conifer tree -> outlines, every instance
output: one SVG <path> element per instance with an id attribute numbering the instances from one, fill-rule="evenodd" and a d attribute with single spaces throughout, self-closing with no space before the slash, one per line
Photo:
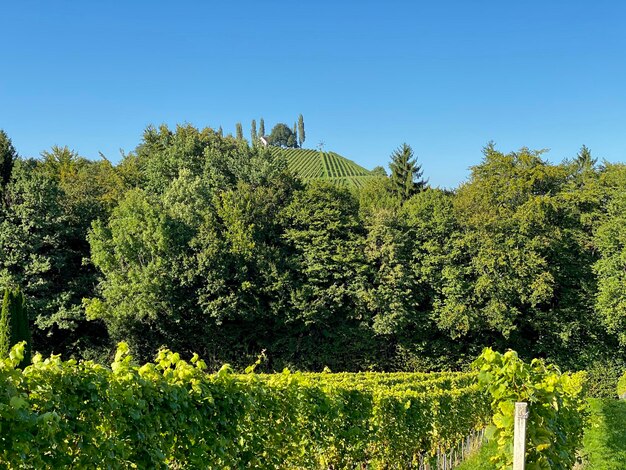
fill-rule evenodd
<path id="1" fill-rule="evenodd" d="M 220 126 L 217 132 L 220 137 L 223 137 L 223 131 L 222 126 Z"/>
<path id="2" fill-rule="evenodd" d="M 261 137 L 265 136 L 265 132 L 264 119 L 262 118 L 260 119 L 259 128 L 259 136 Z"/>
<path id="3" fill-rule="evenodd" d="M 391 185 L 393 193 L 403 201 L 407 200 L 414 194 L 423 189 L 427 182 L 421 178 L 423 173 L 421 166 L 417 164 L 417 159 L 414 157 L 412 149 L 408 144 L 404 143 L 392 153 L 389 167 L 391 171 Z"/>
<path id="4" fill-rule="evenodd" d="M 30 363 L 31 357 L 31 338 L 28 320 L 27 312 L 25 308 L 24 296 L 19 289 L 5 289 L 2 306 L 0 313 L 0 357 L 7 357 L 11 347 L 20 342 L 25 341 L 26 345 L 24 352 L 24 358 L 20 366 L 24 367 Z"/>
<path id="5" fill-rule="evenodd" d="M 251 143 L 254 145 L 257 139 L 257 128 L 256 121 L 254 118 L 251 123 Z"/>
<path id="6" fill-rule="evenodd" d="M 589 169 L 594 167 L 597 162 L 597 158 L 593 158 L 590 149 L 584 145 L 583 145 L 577 155 L 575 161 L 579 168 L 584 169 Z"/>
<path id="7" fill-rule="evenodd" d="M 242 125 L 239 121 L 237 124 L 236 122 L 236 139 L 239 140 L 243 140 L 243 130 Z"/>
<path id="8" fill-rule="evenodd" d="M 305 140 L 305 133 L 303 116 L 304 115 L 300 114 L 298 120 L 298 138 L 299 146 L 301 147 Z"/>

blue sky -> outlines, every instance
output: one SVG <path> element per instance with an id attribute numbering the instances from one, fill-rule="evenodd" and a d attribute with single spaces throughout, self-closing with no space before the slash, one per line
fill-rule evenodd
<path id="1" fill-rule="evenodd" d="M 500 1 L 374 2 L 366 1 L 273 2 L 22 1 L 2 3 L 0 94 L 0 123 L 22 156 L 34 156 L 53 145 L 67 145 L 88 158 L 97 158 L 99 150 L 114 162 L 137 145 L 147 124 L 191 123 L 200 127 L 209 126 L 233 132 L 239 120 L 248 136 L 251 119 L 264 117 L 267 129 L 279 121 L 291 124 L 303 113 L 307 135 L 305 147 L 315 148 L 319 143 L 369 168 L 388 163 L 389 154 L 404 141 L 412 146 L 432 184 L 451 188 L 467 178 L 469 166 L 481 161 L 481 148 L 492 139 L 504 152 L 522 147 L 549 148 L 548 159 L 555 161 L 574 156 L 583 143 L 599 158 L 626 162 L 626 3 L 594 1 Z"/>

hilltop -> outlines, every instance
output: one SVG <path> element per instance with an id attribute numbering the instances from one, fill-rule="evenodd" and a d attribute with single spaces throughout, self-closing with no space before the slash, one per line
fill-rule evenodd
<path id="1" fill-rule="evenodd" d="M 304 180 L 321 179 L 330 180 L 341 186 L 352 187 L 360 187 L 364 185 L 366 181 L 377 176 L 377 175 L 355 163 L 355 162 L 340 155 L 334 152 L 324 152 L 310 149 L 290 148 L 271 147 L 270 145 L 269 150 L 274 154 L 282 154 L 287 160 L 288 165 L 291 170 Z"/>

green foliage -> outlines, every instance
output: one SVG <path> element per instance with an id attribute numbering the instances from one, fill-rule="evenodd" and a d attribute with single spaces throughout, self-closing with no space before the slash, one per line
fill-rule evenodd
<path id="1" fill-rule="evenodd" d="M 484 426 L 489 416 L 488 399 L 475 383 L 473 374 L 294 374 L 287 372 L 269 375 L 234 374 L 228 365 L 215 374 L 207 375 L 205 363 L 195 355 L 188 364 L 179 354 L 164 350 L 159 352 L 154 363 L 135 366 L 126 344 L 121 343 L 110 369 L 90 362 L 62 361 L 57 355 L 44 360 L 40 355 L 34 357 L 33 364 L 22 371 L 15 368 L 23 356 L 23 345 L 13 348 L 8 359 L 0 359 L 0 462 L 11 468 L 125 467 L 152 468 L 352 468 L 367 464 L 369 468 L 407 468 L 422 459 L 433 461 L 434 450 L 449 448 L 474 430 Z"/>
<path id="2" fill-rule="evenodd" d="M 25 295 L 29 313 L 32 320 L 34 349 L 45 352 L 56 351 L 67 353 L 78 353 L 107 341 L 101 324 L 87 322 L 82 307 L 82 298 L 92 296 L 97 272 L 86 262 L 89 257 L 89 246 L 86 241 L 87 230 L 94 217 L 105 217 L 110 206 L 115 204 L 119 183 L 115 177 L 115 170 L 106 162 L 89 163 L 67 150 L 58 148 L 47 154 L 43 162 L 18 160 L 15 164 L 11 182 L 7 188 L 6 195 L 8 204 L 0 218 L 0 244 L 3 248 L 0 258 L 0 285 L 19 285 Z"/>
<path id="3" fill-rule="evenodd" d="M 607 214 L 597 228 L 595 234 L 595 242 L 601 255 L 600 259 L 594 264 L 594 270 L 598 277 L 598 291 L 596 307 L 609 331 L 616 333 L 622 346 L 626 344 L 626 335 L 624 327 L 626 326 L 626 229 L 626 197 L 623 191 L 626 186 L 626 180 L 624 180 L 625 186 L 622 186 L 621 191 L 613 196 L 608 204 Z"/>
<path id="4" fill-rule="evenodd" d="M 474 363 L 474 367 L 478 372 L 478 382 L 486 387 L 492 398 L 493 420 L 486 433 L 498 442 L 498 453 L 490 459 L 501 469 L 511 468 L 512 458 L 515 402 L 528 402 L 526 458 L 527 469 L 571 469 L 577 459 L 576 453 L 581 444 L 586 415 L 583 388 L 584 377 L 580 375 L 562 374 L 556 366 L 548 365 L 543 360 L 535 359 L 529 364 L 520 360 L 515 352 L 510 350 L 502 355 L 487 347 L 483 353 Z"/>
<path id="5" fill-rule="evenodd" d="M 362 178 L 363 182 L 358 191 L 359 203 L 361 216 L 366 223 L 377 211 L 397 211 L 400 207 L 400 202 L 393 194 L 391 188 L 391 182 L 390 178 L 378 176 L 379 177 Z"/>
<path id="6" fill-rule="evenodd" d="M 588 383 L 593 394 L 607 394 L 611 379 L 592 364 L 610 358 L 620 365 L 625 357 L 624 229 L 626 165 L 598 163 L 585 146 L 576 157 L 557 165 L 544 161 L 542 151 L 499 152 L 492 143 L 485 148 L 483 162 L 473 167 L 469 180 L 453 191 L 424 188 L 416 192 L 414 173 L 401 195 L 393 177 L 367 170 L 333 152 L 251 145 L 208 128 L 148 126 L 138 147 L 115 166 L 105 158 L 91 162 L 65 146 L 43 151 L 41 160 L 19 159 L 5 134 L 1 135 L 0 146 L 11 161 L 10 178 L 4 177 L 0 215 L 0 285 L 22 286 L 32 321 L 33 347 L 45 353 L 60 352 L 65 356 L 102 357 L 108 353 L 109 339 L 127 340 L 140 359 L 148 359 L 161 344 L 185 353 L 196 350 L 214 362 L 246 363 L 264 349 L 268 350 L 268 369 L 286 366 L 319 370 L 328 365 L 335 369 L 422 370 L 465 367 L 485 346 L 516 349 L 522 358 L 543 357 L 570 369 L 589 369 Z M 408 146 L 401 148 L 401 160 L 416 166 Z"/>
<path id="7" fill-rule="evenodd" d="M 260 119 L 259 128 L 259 134 L 257 134 L 261 137 L 265 136 L 265 130 L 264 119 L 262 118 Z"/>
<path id="8" fill-rule="evenodd" d="M 0 196 L 2 196 L 5 188 L 9 182 L 11 175 L 13 165 L 17 158 L 17 153 L 9 137 L 4 131 L 0 129 Z"/>
<path id="9" fill-rule="evenodd" d="M 402 223 L 400 218 L 390 211 L 380 210 L 371 216 L 367 229 L 368 233 L 365 250 L 368 265 L 372 271 L 372 277 L 369 282 L 370 287 L 366 298 L 372 317 L 372 328 L 375 333 L 381 335 L 396 335 L 400 332 L 406 331 L 408 325 L 418 323 L 424 320 L 416 318 L 419 311 L 417 302 L 413 292 L 415 285 L 410 268 L 411 248 L 407 231 Z"/>
<path id="10" fill-rule="evenodd" d="M 413 151 L 409 145 L 405 143 L 402 146 L 394 151 L 391 156 L 391 161 L 389 165 L 391 172 L 392 191 L 397 197 L 403 201 L 408 199 L 414 194 L 418 192 L 424 188 L 428 181 L 421 179 L 423 172 L 420 165 L 417 164 L 417 158 L 413 158 Z"/>
<path id="11" fill-rule="evenodd" d="M 598 360 L 593 362 L 590 366 L 586 368 L 586 395 L 591 398 L 616 398 L 616 386 L 626 368 L 623 362 L 615 360 L 610 361 L 602 360 Z"/>
<path id="12" fill-rule="evenodd" d="M 298 133 L 298 142 L 300 148 L 304 142 L 306 137 L 304 123 L 303 115 L 301 113 L 298 118 L 297 128 L 298 130 L 297 135 Z"/>
<path id="13" fill-rule="evenodd" d="M 371 173 L 376 175 L 379 176 L 386 177 L 388 176 L 387 172 L 384 167 L 380 166 L 377 166 L 371 170 Z"/>
<path id="14" fill-rule="evenodd" d="M 236 139 L 239 140 L 243 140 L 243 130 L 242 125 L 239 121 L 237 124 L 236 122 Z"/>
<path id="15" fill-rule="evenodd" d="M 286 124 L 282 123 L 278 123 L 273 128 L 269 137 L 269 141 L 270 145 L 279 147 L 288 148 L 297 148 L 297 136 L 295 136 L 293 132 Z"/>
<path id="16" fill-rule="evenodd" d="M 8 356 L 11 349 L 14 345 L 23 342 L 25 343 L 23 359 L 19 366 L 22 368 L 29 364 L 31 360 L 31 336 L 28 315 L 25 306 L 24 296 L 19 289 L 7 289 L 4 290 L 2 306 L 0 313 L 0 358 Z"/>
<path id="17" fill-rule="evenodd" d="M 255 119 L 253 119 L 251 123 L 251 144 L 254 145 L 255 145 L 256 142 L 258 137 L 257 132 L 257 124 Z"/>
<path id="18" fill-rule="evenodd" d="M 600 348 L 602 333 L 592 302 L 595 287 L 591 267 L 593 260 L 592 238 L 581 212 L 591 210 L 572 197 L 573 168 L 566 165 L 552 166 L 542 160 L 541 153 L 524 149 L 504 155 L 491 145 L 486 147 L 484 161 L 472 169 L 471 179 L 459 188 L 454 198 L 455 216 L 460 225 L 458 247 L 464 257 L 445 271 L 444 299 L 437 314 L 439 324 L 458 337 L 481 333 L 486 345 L 516 348 L 525 357 L 536 355 L 567 361 L 570 367 L 582 367 L 591 359 L 582 355 L 591 355 Z M 576 349 L 581 354 L 571 354 Z"/>
<path id="19" fill-rule="evenodd" d="M 293 200 L 284 211 L 286 229 L 284 237 L 292 254 L 290 264 L 295 272 L 295 285 L 291 294 L 294 318 L 312 330 L 306 348 L 322 348 L 318 353 L 308 355 L 303 351 L 298 351 L 298 362 L 302 364 L 309 357 L 316 357 L 329 365 L 336 363 L 334 352 L 340 343 L 351 337 L 351 346 L 361 355 L 368 353 L 364 346 L 368 339 L 367 331 L 357 327 L 365 320 L 366 313 L 363 303 L 367 266 L 363 252 L 364 236 L 359 220 L 357 202 L 349 192 L 328 182 L 318 181 L 307 186 L 305 190 L 295 193 Z M 358 362 L 357 355 L 353 354 L 352 361 Z"/>

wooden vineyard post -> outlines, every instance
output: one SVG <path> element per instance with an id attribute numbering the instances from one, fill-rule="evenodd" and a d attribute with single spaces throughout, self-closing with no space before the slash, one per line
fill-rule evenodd
<path id="1" fill-rule="evenodd" d="M 515 409 L 514 432 L 514 441 L 513 470 L 524 470 L 525 468 L 526 434 L 526 423 L 528 415 L 527 408 L 527 403 L 523 402 L 515 402 Z"/>

